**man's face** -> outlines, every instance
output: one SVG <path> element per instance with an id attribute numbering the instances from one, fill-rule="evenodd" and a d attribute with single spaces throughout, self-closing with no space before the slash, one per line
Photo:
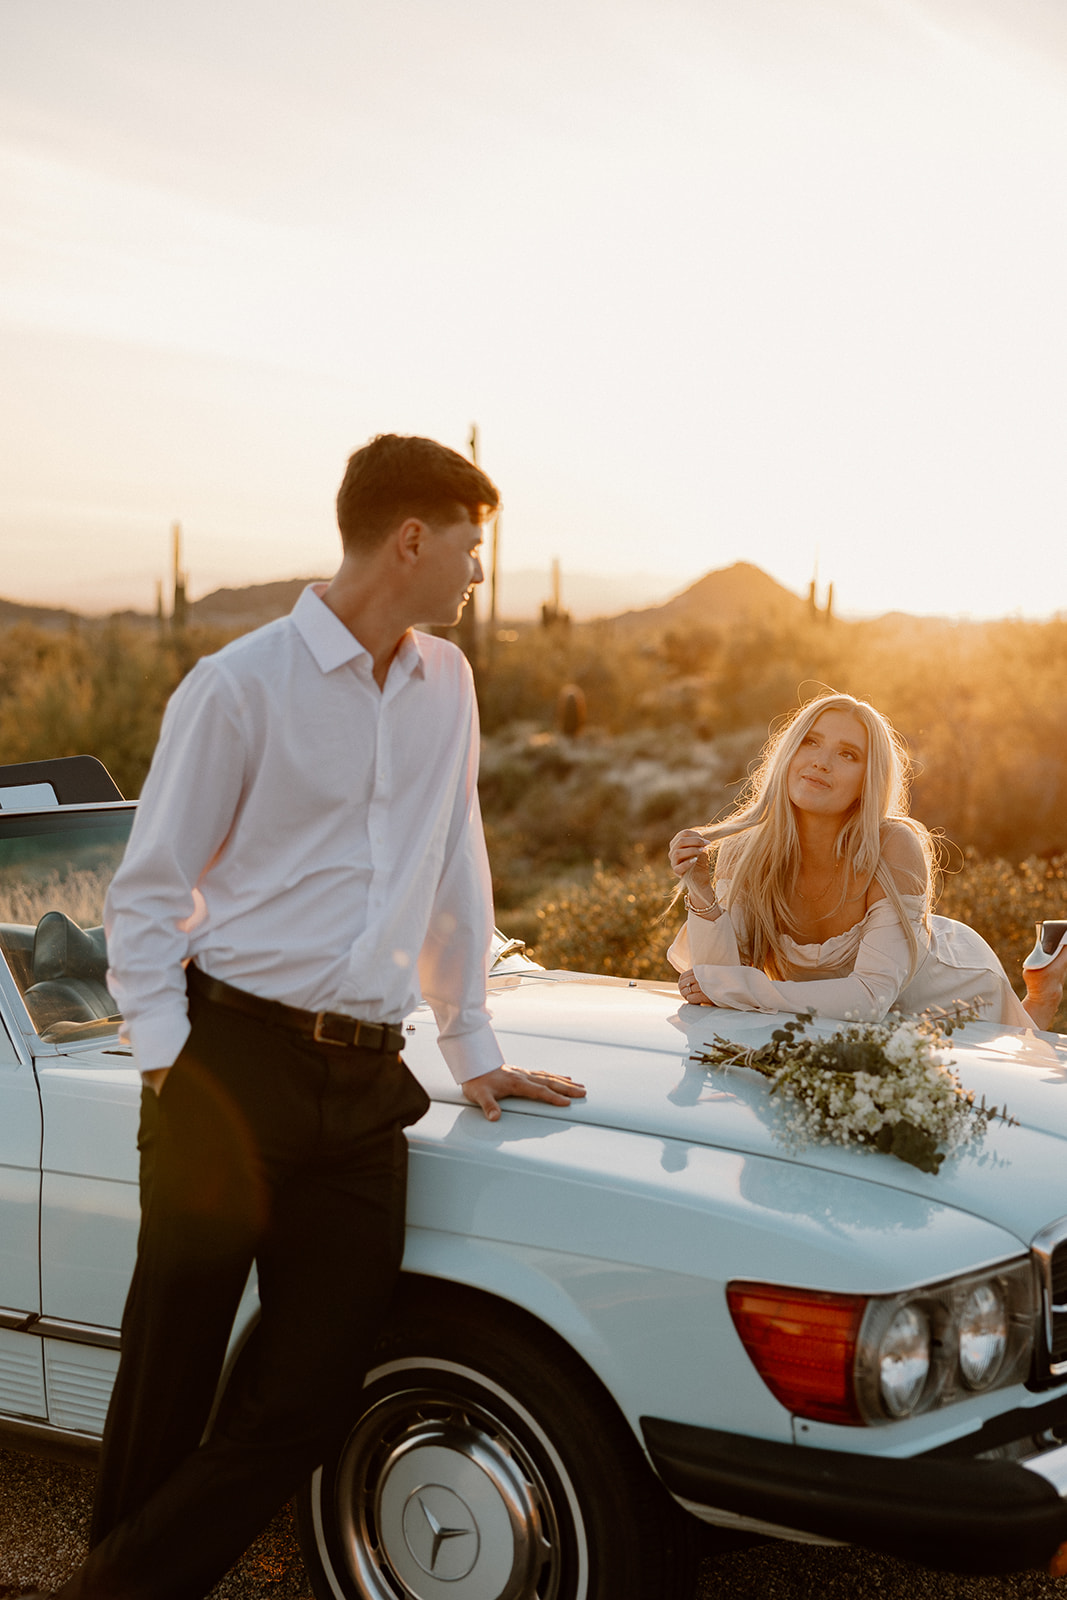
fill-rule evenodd
<path id="1" fill-rule="evenodd" d="M 465 510 L 461 520 L 445 525 L 429 526 L 429 533 L 419 556 L 424 599 L 421 609 L 421 620 L 428 624 L 450 626 L 455 624 L 475 585 L 481 583 L 484 577 L 480 556 L 483 534 L 482 526 L 472 521 Z"/>

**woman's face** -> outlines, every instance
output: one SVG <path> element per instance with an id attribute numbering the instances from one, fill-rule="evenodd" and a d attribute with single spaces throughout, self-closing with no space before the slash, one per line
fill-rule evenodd
<path id="1" fill-rule="evenodd" d="M 868 746 L 868 732 L 858 717 L 846 710 L 829 709 L 821 713 L 806 734 L 789 764 L 787 786 L 789 798 L 798 811 L 843 818 L 859 802 L 866 773 Z"/>

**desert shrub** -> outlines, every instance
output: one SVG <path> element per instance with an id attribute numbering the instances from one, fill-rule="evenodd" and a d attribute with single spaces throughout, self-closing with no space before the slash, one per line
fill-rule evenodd
<path id="1" fill-rule="evenodd" d="M 643 862 L 626 870 L 611 872 L 597 866 L 588 885 L 564 887 L 536 911 L 537 932 L 532 953 L 544 966 L 638 978 L 669 979 L 674 975 L 664 955 L 672 935 L 670 920 L 661 920 L 675 881 L 670 873 Z"/>
<path id="2" fill-rule="evenodd" d="M 512 815 L 511 824 L 518 844 L 535 863 L 550 859 L 564 866 L 600 859 L 614 864 L 622 861 L 630 849 L 629 802 L 623 786 L 588 775 L 560 784 L 543 780 L 533 783 Z"/>
<path id="3" fill-rule="evenodd" d="M 724 647 L 725 630 L 697 625 L 668 628 L 661 637 L 659 649 L 666 670 L 681 678 L 707 675 L 712 670 Z"/>
<path id="4" fill-rule="evenodd" d="M 618 865 L 630 854 L 632 846 L 627 796 L 620 786 L 585 777 L 564 785 L 541 781 L 530 784 L 517 808 L 503 816 L 487 811 L 483 817 L 497 909 L 510 910 L 523 906 L 563 874 L 579 873 L 598 860 Z"/>
<path id="5" fill-rule="evenodd" d="M 483 815 L 487 818 L 510 811 L 521 802 L 530 785 L 531 778 L 529 764 L 517 759 L 499 761 L 490 767 L 484 761 L 479 777 L 479 794 Z"/>
<path id="6" fill-rule="evenodd" d="M 597 738 L 575 740 L 542 730 L 532 732 L 527 722 L 505 737 L 487 739 L 483 745 L 479 788 L 497 904 L 509 910 L 529 901 L 544 883 L 589 866 L 596 859 L 617 865 L 625 859 L 633 844 L 630 797 L 626 785 L 608 771 L 611 759 L 610 741 Z"/>
<path id="7" fill-rule="evenodd" d="M 214 630 L 196 629 L 170 638 L 114 624 L 77 627 L 65 633 L 19 626 L 0 635 L 0 764 L 80 754 L 94 755 L 105 764 L 124 795 L 137 797 L 147 773 L 167 698 L 200 655 L 218 648 L 226 636 Z"/>
<path id="8" fill-rule="evenodd" d="M 686 814 L 694 814 L 692 798 L 688 792 L 684 792 L 674 787 L 665 787 L 652 792 L 638 808 L 637 821 L 641 827 L 668 826 L 686 807 Z"/>
<path id="9" fill-rule="evenodd" d="M 722 802 L 729 798 L 720 787 L 691 781 L 687 786 L 670 786 L 654 790 L 633 808 L 633 838 L 644 847 L 649 859 L 665 860 L 668 845 L 672 837 L 683 828 L 702 825 L 710 820 L 710 814 L 723 809 Z"/>
<path id="10" fill-rule="evenodd" d="M 512 878 L 553 878 L 596 860 L 620 866 L 636 843 L 643 845 L 649 857 L 664 852 L 670 837 L 682 827 L 705 821 L 722 810 L 732 796 L 722 785 L 723 766 L 733 767 L 732 755 L 721 756 L 719 742 L 694 739 L 687 727 L 663 723 L 658 730 L 610 735 L 600 729 L 577 740 L 524 724 L 484 739 L 479 786 L 498 898 L 510 909 L 535 892 Z"/>

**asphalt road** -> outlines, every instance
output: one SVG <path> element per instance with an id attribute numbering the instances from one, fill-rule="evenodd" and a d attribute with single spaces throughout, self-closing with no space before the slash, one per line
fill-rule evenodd
<path id="1" fill-rule="evenodd" d="M 1005 1579 L 954 1577 L 849 1549 L 769 1542 L 704 1564 L 694 1596 L 663 1596 L 661 1600 L 857 1600 L 872 1596 L 882 1600 L 1067 1600 L 1067 1579 L 1055 1580 L 1036 1572 Z M 93 1477 L 91 1469 L 51 1463 L 0 1451 L 0 1595 L 5 1585 L 57 1586 L 70 1574 L 84 1554 Z M 212 1600 L 313 1600 L 300 1556 L 289 1511 L 281 1513 L 240 1562 L 214 1590 Z"/>

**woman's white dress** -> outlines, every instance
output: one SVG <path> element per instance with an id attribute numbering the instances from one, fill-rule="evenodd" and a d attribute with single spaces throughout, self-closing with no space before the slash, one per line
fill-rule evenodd
<path id="1" fill-rule="evenodd" d="M 901 896 L 919 946 L 920 959 L 910 978 L 911 953 L 901 920 L 888 899 L 878 900 L 860 921 L 850 929 L 819 944 L 800 944 L 785 936 L 782 941 L 788 961 L 786 980 L 775 980 L 742 961 L 750 939 L 741 902 L 712 922 L 691 912 L 668 952 L 668 958 L 679 973 L 692 968 L 702 991 L 718 1006 L 749 1011 L 812 1010 L 821 1017 L 865 1021 L 880 1020 L 892 1009 L 911 1014 L 960 1000 L 980 1003 L 984 1020 L 1029 1028 L 1035 1026 L 1014 992 L 995 951 L 972 928 L 947 918 L 933 915 L 929 931 L 923 923 L 923 897 L 916 895 Z M 716 887 L 720 905 L 729 897 L 729 884 L 720 878 Z"/>

